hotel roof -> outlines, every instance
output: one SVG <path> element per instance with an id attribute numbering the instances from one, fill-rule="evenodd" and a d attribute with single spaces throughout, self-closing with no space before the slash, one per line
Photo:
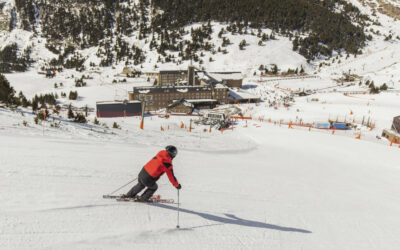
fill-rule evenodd
<path id="1" fill-rule="evenodd" d="M 150 93 L 160 93 L 179 92 L 191 92 L 204 91 L 208 91 L 212 90 L 212 88 L 208 86 L 155 86 L 153 87 L 134 87 L 133 89 L 133 93 L 141 93 L 145 94 Z"/>

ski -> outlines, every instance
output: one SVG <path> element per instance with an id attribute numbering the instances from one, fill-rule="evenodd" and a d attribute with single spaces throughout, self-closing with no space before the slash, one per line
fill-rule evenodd
<path id="1" fill-rule="evenodd" d="M 148 203 L 164 203 L 173 204 L 174 202 L 174 200 L 173 199 L 169 199 L 153 198 L 153 197 L 148 200 L 150 201 L 144 202 L 143 202 L 136 198 L 117 198 L 116 200 L 120 202 L 131 202 Z"/>
<path id="2" fill-rule="evenodd" d="M 103 195 L 103 198 L 106 199 L 118 199 L 123 198 L 122 195 Z M 155 195 L 151 196 L 151 199 L 159 199 L 162 197 L 159 195 Z M 137 198 L 138 198 L 138 196 L 134 197 Z M 130 197 L 125 197 L 128 198 Z"/>
<path id="3" fill-rule="evenodd" d="M 134 198 L 123 198 L 122 195 L 103 195 L 103 198 L 106 199 L 114 199 L 118 201 L 125 202 L 141 202 L 138 198 L 139 198 L 138 196 Z M 148 202 L 142 202 L 144 203 L 167 203 L 172 204 L 174 203 L 174 199 L 161 199 L 161 196 L 159 195 L 152 195 Z"/>
<path id="4" fill-rule="evenodd" d="M 106 199 L 114 199 L 121 198 L 121 195 L 103 195 L 103 198 Z"/>

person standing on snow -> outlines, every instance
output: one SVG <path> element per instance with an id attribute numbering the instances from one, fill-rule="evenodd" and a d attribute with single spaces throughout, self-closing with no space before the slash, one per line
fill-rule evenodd
<path id="1" fill-rule="evenodd" d="M 179 190 L 181 186 L 174 175 L 172 163 L 172 159 L 176 157 L 177 153 L 177 147 L 170 145 L 165 148 L 166 149 L 161 151 L 154 157 L 143 167 L 138 176 L 138 183 L 126 194 L 121 197 L 126 198 L 135 198 L 137 194 L 147 187 L 144 193 L 140 196 L 139 201 L 145 202 L 149 201 L 150 197 L 155 193 L 158 188 L 157 181 L 165 172 L 173 186 Z"/>

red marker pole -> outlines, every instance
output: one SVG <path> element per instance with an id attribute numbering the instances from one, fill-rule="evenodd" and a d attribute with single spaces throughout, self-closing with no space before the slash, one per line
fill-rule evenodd
<path id="1" fill-rule="evenodd" d="M 146 105 L 146 103 L 147 102 L 143 101 L 142 113 L 140 125 L 140 129 L 144 130 L 142 129 L 144 129 L 144 116 Z"/>

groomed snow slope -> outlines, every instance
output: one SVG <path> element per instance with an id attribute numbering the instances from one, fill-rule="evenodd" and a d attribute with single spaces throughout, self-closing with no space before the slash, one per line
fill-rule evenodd
<path id="1" fill-rule="evenodd" d="M 400 216 L 399 149 L 352 138 L 284 128 L 270 125 L 264 125 L 258 128 L 254 126 L 207 136 L 201 140 L 187 139 L 187 132 L 175 131 L 172 137 L 161 136 L 153 131 L 129 131 L 126 140 L 122 131 L 118 135 L 108 137 L 99 132 L 91 131 L 86 138 L 83 134 L 88 132 L 77 125 L 73 131 L 76 137 L 61 132 L 42 137 L 40 127 L 15 128 L 0 126 L 0 249 L 396 249 L 400 244 Z M 179 146 L 179 154 L 174 162 L 176 176 L 182 184 L 181 197 L 180 230 L 176 229 L 177 219 L 176 205 L 151 205 L 132 203 L 123 203 L 102 199 L 102 195 L 112 191 L 135 177 L 141 167 L 159 150 L 161 145 L 172 143 Z M 165 176 L 160 179 L 158 193 L 167 198 L 176 198 L 176 192 Z M 219 149 L 208 145 L 212 137 L 218 137 Z M 243 143 L 231 143 L 240 137 Z M 154 120 L 148 124 L 159 125 Z"/>

